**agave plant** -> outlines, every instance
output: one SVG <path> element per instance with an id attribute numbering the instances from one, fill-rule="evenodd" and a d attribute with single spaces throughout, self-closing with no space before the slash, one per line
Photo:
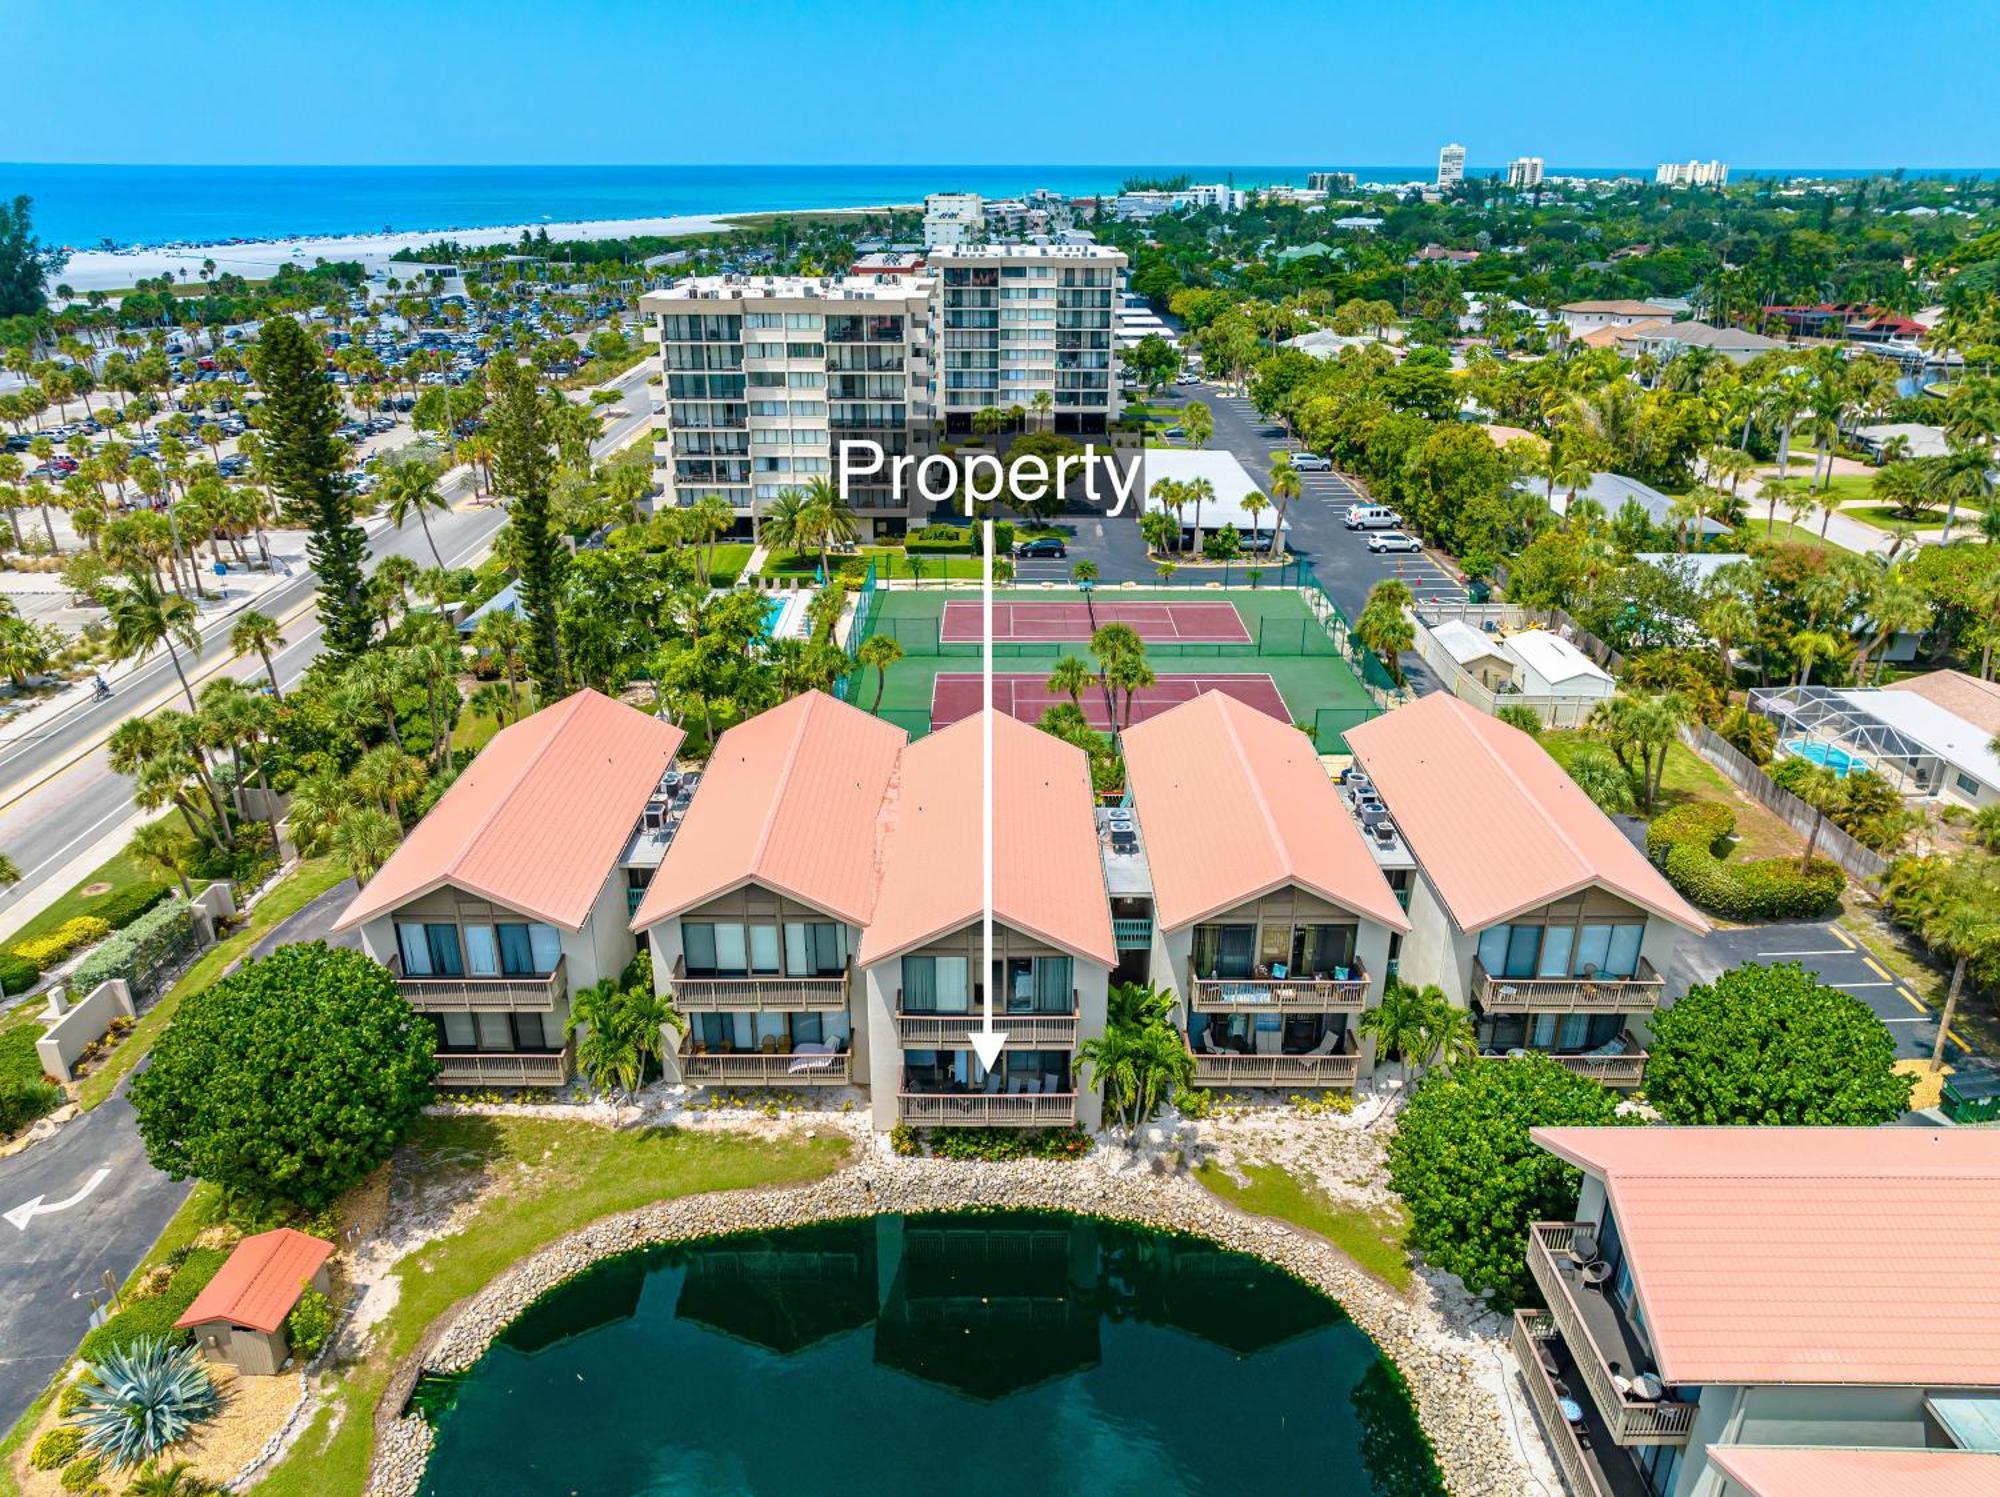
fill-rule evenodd
<path id="1" fill-rule="evenodd" d="M 187 1438 L 197 1425 L 215 1416 L 219 1402 L 218 1392 L 197 1350 L 191 1346 L 175 1346 L 164 1338 L 141 1338 L 129 1348 L 104 1354 L 92 1367 L 98 1385 L 88 1388 L 74 1423 L 83 1433 L 84 1452 L 102 1456 L 122 1467 L 134 1467 Z"/>

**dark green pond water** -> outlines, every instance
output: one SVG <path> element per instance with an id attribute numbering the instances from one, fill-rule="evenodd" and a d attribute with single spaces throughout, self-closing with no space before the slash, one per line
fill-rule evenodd
<path id="1" fill-rule="evenodd" d="M 1338 1305 L 1255 1259 L 1204 1243 L 1077 1216 L 949 1215 L 876 1218 L 651 1249 L 600 1265 L 538 1303 L 463 1378 L 425 1383 L 414 1398 L 438 1429 L 424 1490 L 436 1497 L 661 1494 L 834 1494 L 1038 1497 L 1042 1494 L 1307 1493 L 1338 1497 L 1428 1497 L 1442 1490 L 1399 1376 Z"/>

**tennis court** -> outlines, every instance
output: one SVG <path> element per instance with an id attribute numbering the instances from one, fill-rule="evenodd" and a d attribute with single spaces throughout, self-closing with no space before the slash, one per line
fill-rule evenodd
<path id="1" fill-rule="evenodd" d="M 1032 600 L 1003 602 L 996 599 L 993 611 L 993 636 L 996 641 L 1047 642 L 1087 642 L 1094 628 L 1117 622 L 1129 626 L 1147 643 L 1181 642 L 1249 644 L 1252 637 L 1234 603 L 1219 601 L 1107 601 L 1102 603 Z M 983 639 L 981 605 L 975 600 L 954 600 L 944 603 L 938 638 L 946 644 L 975 643 Z"/>
<path id="2" fill-rule="evenodd" d="M 1132 699 L 1128 722 L 1138 723 L 1207 692 L 1222 692 L 1289 724 L 1294 720 L 1273 678 L 1267 673 L 1190 673 L 1159 677 L 1154 685 L 1137 690 Z M 1029 723 L 1037 722 L 1048 707 L 1071 700 L 1066 695 L 1049 690 L 1046 674 L 996 673 L 994 679 L 995 709 Z M 979 673 L 942 672 L 934 677 L 930 718 L 934 732 L 980 711 L 983 685 Z M 1078 703 L 1093 729 L 1108 731 L 1110 724 L 1103 690 L 1094 687 L 1084 692 Z M 1126 705 L 1123 693 L 1115 693 L 1122 726 L 1126 724 Z"/>

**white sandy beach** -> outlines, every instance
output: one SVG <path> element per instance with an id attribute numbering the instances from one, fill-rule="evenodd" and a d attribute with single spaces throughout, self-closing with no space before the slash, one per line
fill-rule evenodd
<path id="1" fill-rule="evenodd" d="M 122 251 L 78 250 L 57 279 L 80 293 L 95 290 L 123 290 L 140 280 L 171 273 L 180 279 L 198 280 L 204 261 L 213 261 L 218 271 L 265 279 L 286 262 L 309 268 L 319 260 L 359 261 L 372 273 L 403 248 L 417 249 L 445 238 L 468 247 L 517 242 L 523 233 L 545 230 L 555 239 L 591 240 L 635 236 L 671 236 L 715 232 L 726 228 L 725 219 L 745 216 L 737 213 L 725 215 L 683 215 L 632 219 L 547 222 L 476 228 L 442 228 L 347 235 L 315 236 L 208 245 L 167 245 Z M 881 209 L 810 210 L 815 212 L 865 213 Z"/>

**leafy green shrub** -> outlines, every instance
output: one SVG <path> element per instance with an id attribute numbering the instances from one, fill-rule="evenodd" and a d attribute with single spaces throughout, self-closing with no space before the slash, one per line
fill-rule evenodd
<path id="1" fill-rule="evenodd" d="M 1839 900 L 1846 888 L 1846 876 L 1836 865 L 1817 859 L 1804 871 L 1789 857 L 1738 863 L 1718 858 L 1714 847 L 1734 830 L 1735 815 L 1728 807 L 1712 802 L 1689 802 L 1660 814 L 1647 828 L 1647 852 L 1678 891 L 1702 908 L 1732 920 L 1776 920 L 1810 918 L 1824 913 Z"/>
<path id="2" fill-rule="evenodd" d="M 29 1459 L 31 1466 L 40 1471 L 53 1471 L 65 1466 L 81 1452 L 83 1440 L 82 1431 L 68 1426 L 58 1426 L 40 1436 L 32 1448 Z"/>
<path id="3" fill-rule="evenodd" d="M 1068 1127 L 1037 1132 L 1031 1136 L 1030 1145 L 1032 1156 L 1041 1159 L 1076 1159 L 1090 1152 L 1092 1145 L 1090 1138 L 1077 1124 Z"/>
<path id="4" fill-rule="evenodd" d="M 36 963 L 12 954 L 0 954 L 0 991 L 9 996 L 29 991 L 39 979 L 42 970 Z"/>
<path id="5" fill-rule="evenodd" d="M 1835 780 L 1831 797 L 1822 807 L 1827 819 L 1856 840 L 1878 851 L 1891 851 L 1905 838 L 1915 818 L 1905 809 L 1901 795 L 1888 781 L 1872 770 L 1855 770 Z M 1819 768 L 1799 757 L 1788 757 L 1767 771 L 1774 782 L 1801 798 L 1804 786 Z"/>
<path id="6" fill-rule="evenodd" d="M 101 1457 L 93 1455 L 78 1457 L 63 1468 L 59 1484 L 66 1493 L 85 1493 L 104 1490 L 98 1479 L 102 1465 Z"/>
<path id="7" fill-rule="evenodd" d="M 936 1157 L 958 1161 L 979 1162 L 999 1162 L 1030 1158 L 1029 1142 L 1020 1130 L 991 1128 L 946 1128 L 932 1131 L 928 1137 L 930 1151 Z"/>
<path id="8" fill-rule="evenodd" d="M 17 942 L 11 953 L 44 969 L 61 961 L 72 952 L 102 939 L 111 933 L 111 926 L 101 918 L 89 914 L 71 918 L 49 932 Z"/>
<path id="9" fill-rule="evenodd" d="M 1199 1121 L 1208 1118 L 1218 1109 L 1215 1093 L 1205 1088 L 1185 1087 L 1175 1091 L 1170 1101 L 1183 1118 Z"/>
<path id="10" fill-rule="evenodd" d="M 124 928 L 170 895 L 173 891 L 169 885 L 147 882 L 141 882 L 115 890 L 98 901 L 91 908 L 90 913 L 103 920 L 114 931 Z"/>
<path id="11" fill-rule="evenodd" d="M 79 963 L 72 975 L 72 983 L 78 993 L 87 993 L 105 981 L 117 979 L 136 985 L 177 949 L 192 945 L 194 926 L 189 903 L 176 897 L 151 909 L 122 930 L 115 932 Z"/>
<path id="12" fill-rule="evenodd" d="M 285 1329 L 292 1352 L 301 1363 L 309 1361 L 320 1352 L 331 1332 L 334 1320 L 333 1308 L 328 1296 L 308 1287 L 285 1320 Z"/>
<path id="13" fill-rule="evenodd" d="M 0 1136 L 13 1134 L 52 1112 L 62 1104 L 64 1095 L 61 1088 L 39 1076 L 32 1077 L 0 1076 Z"/>
<path id="14" fill-rule="evenodd" d="M 65 1384 L 57 1400 L 57 1416 L 66 1420 L 82 1406 L 88 1388 L 96 1384 L 96 1377 L 86 1369 L 77 1379 Z"/>
<path id="15" fill-rule="evenodd" d="M 1538 713 L 1532 708 L 1518 703 L 1501 706 L 1494 714 L 1498 720 L 1536 737 L 1540 735 L 1543 725 Z"/>
<path id="16" fill-rule="evenodd" d="M 161 1294 L 131 1303 L 85 1336 L 79 1355 L 94 1366 L 101 1357 L 124 1351 L 150 1339 L 176 1344 L 191 1340 L 188 1332 L 176 1329 L 174 1324 L 219 1270 L 229 1254 L 219 1249 L 193 1249 L 185 1256 Z"/>
<path id="17" fill-rule="evenodd" d="M 890 1144 L 894 1153 L 903 1157 L 915 1157 L 923 1154 L 923 1145 L 921 1133 L 914 1127 L 906 1123 L 896 1123 L 890 1131 Z"/>

